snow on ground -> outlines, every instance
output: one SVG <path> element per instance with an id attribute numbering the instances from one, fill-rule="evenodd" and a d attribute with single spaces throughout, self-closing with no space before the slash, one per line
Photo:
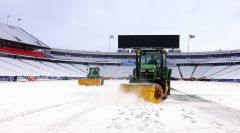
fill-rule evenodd
<path id="1" fill-rule="evenodd" d="M 77 81 L 50 81 L 28 82 L 22 82 L 12 83 L 8 82 L 0 83 L 0 133 L 13 133 L 17 132 L 24 133 L 58 133 L 101 132 L 108 133 L 117 132 L 128 133 L 141 132 L 152 133 L 165 132 L 169 133 L 182 132 L 190 133 L 195 132 L 240 132 L 240 106 L 238 103 L 239 99 L 237 97 L 240 93 L 240 89 L 239 84 L 204 82 L 194 82 L 176 81 L 172 82 L 173 89 L 171 95 L 164 101 L 159 104 L 154 104 L 146 102 L 132 94 L 124 94 L 119 91 L 119 84 L 128 81 L 114 80 L 107 80 L 104 86 L 81 86 L 77 85 Z"/>
<path id="2" fill-rule="evenodd" d="M 172 87 L 175 88 L 176 88 L 181 91 L 190 95 L 196 95 L 206 99 L 232 107 L 237 109 L 240 110 L 240 101 L 239 103 L 240 97 L 240 84 L 238 83 L 227 83 L 221 82 L 223 83 L 215 82 L 206 82 L 188 81 L 178 81 L 176 82 L 172 82 Z"/>

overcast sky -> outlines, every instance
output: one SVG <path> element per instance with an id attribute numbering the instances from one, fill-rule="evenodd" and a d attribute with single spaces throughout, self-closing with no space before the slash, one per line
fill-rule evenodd
<path id="1" fill-rule="evenodd" d="M 188 41 L 189 34 L 194 34 L 196 37 L 190 40 L 190 51 L 210 51 L 221 49 L 225 50 L 240 49 L 240 0 L 0 0 L 0 23 L 6 23 L 7 17 L 10 14 L 9 24 L 17 25 L 17 19 L 21 17 L 20 27 L 22 28 L 42 41 L 50 47 L 80 50 L 103 51 L 108 51 L 109 35 L 114 35 L 114 37 L 111 41 L 111 51 L 116 51 L 117 47 L 117 34 L 178 34 L 181 36 L 180 47 L 182 51 L 187 51 Z"/>

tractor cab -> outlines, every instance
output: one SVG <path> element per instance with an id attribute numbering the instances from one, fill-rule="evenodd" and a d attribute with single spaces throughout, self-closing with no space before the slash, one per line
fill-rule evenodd
<path id="1" fill-rule="evenodd" d="M 166 56 L 165 57 L 165 52 L 160 50 L 142 50 L 140 53 L 139 68 L 140 72 L 139 79 L 140 80 L 143 82 L 145 81 L 146 82 L 155 83 L 160 79 L 161 71 L 159 71 L 163 68 L 163 64 L 165 64 Z"/>
<path id="2" fill-rule="evenodd" d="M 164 71 L 167 67 L 166 66 L 166 51 L 161 49 L 162 50 L 136 50 L 136 67 L 133 72 L 133 79 L 129 82 L 154 83 L 162 84 L 161 81 L 162 81 L 164 77 L 162 76 Z"/>
<path id="3" fill-rule="evenodd" d="M 140 59 L 141 65 L 145 65 L 147 64 L 151 65 L 150 64 L 154 65 L 158 68 L 160 68 L 162 63 L 162 56 L 161 51 L 151 50 L 152 51 L 148 50 L 143 50 L 140 55 L 141 57 Z"/>
<path id="4" fill-rule="evenodd" d="M 97 67 L 91 67 L 87 70 L 89 70 L 89 72 L 87 76 L 89 78 L 99 78 L 100 76 L 100 69 Z"/>

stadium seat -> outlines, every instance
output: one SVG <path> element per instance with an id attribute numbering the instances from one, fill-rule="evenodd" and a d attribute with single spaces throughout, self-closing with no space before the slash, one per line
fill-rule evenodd
<path id="1" fill-rule="evenodd" d="M 30 56 L 43 58 L 47 58 L 47 56 L 45 54 L 38 52 L 26 50 L 19 49 L 9 48 L 0 48 L 0 52 L 7 53 L 15 54 L 20 55 Z"/>

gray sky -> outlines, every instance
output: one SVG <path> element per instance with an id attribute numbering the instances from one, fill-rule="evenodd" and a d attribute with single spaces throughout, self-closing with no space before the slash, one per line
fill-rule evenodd
<path id="1" fill-rule="evenodd" d="M 115 36 L 115 38 L 111 40 L 111 51 L 115 51 L 117 48 L 117 34 L 181 34 L 180 48 L 184 51 L 187 51 L 188 35 L 192 34 L 196 35 L 196 38 L 190 40 L 190 51 L 205 51 L 223 49 L 223 50 L 236 49 L 240 49 L 240 0 L 67 0 L 0 0 L 0 22 L 6 23 L 7 15 L 10 15 L 9 24 L 17 25 L 17 18 L 21 18 L 20 27 L 24 29 L 51 47 L 60 48 L 80 50 L 103 51 L 108 51 L 108 37 L 110 34 Z"/>

